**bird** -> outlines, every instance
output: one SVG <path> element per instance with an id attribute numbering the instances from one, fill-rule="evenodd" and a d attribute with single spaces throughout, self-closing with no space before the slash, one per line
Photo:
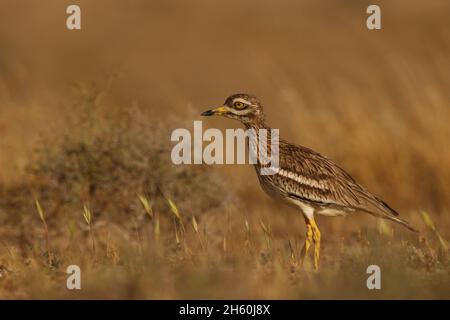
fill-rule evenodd
<path id="1" fill-rule="evenodd" d="M 398 223 L 412 231 L 417 232 L 408 222 L 398 217 L 399 213 L 381 199 L 369 191 L 337 164 L 328 158 L 309 148 L 288 142 L 280 137 L 278 143 L 278 171 L 274 174 L 262 175 L 260 170 L 263 165 L 259 158 L 255 161 L 254 166 L 262 189 L 271 197 L 284 202 L 300 210 L 303 215 L 306 226 L 306 236 L 301 252 L 301 265 L 305 261 L 310 247 L 314 245 L 313 265 L 315 270 L 319 270 L 321 233 L 315 220 L 314 215 L 333 216 L 344 216 L 359 212 L 366 213 Z M 240 93 L 229 96 L 222 106 L 205 111 L 200 116 L 221 116 L 240 121 L 248 129 L 252 129 L 258 132 L 262 129 L 271 132 L 266 122 L 262 104 L 256 96 L 251 94 Z M 272 135 L 267 135 L 269 140 Z M 249 141 L 250 144 L 257 141 Z"/>

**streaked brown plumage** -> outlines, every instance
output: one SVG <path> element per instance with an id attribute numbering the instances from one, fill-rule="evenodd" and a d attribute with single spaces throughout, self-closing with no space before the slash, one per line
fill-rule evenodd
<path id="1" fill-rule="evenodd" d="M 261 163 L 258 161 L 255 167 L 262 188 L 270 195 L 297 207 L 303 212 L 307 227 L 307 234 L 302 253 L 304 259 L 311 244 L 315 244 L 314 266 L 318 268 L 320 245 L 320 232 L 314 220 L 314 214 L 333 216 L 344 215 L 355 212 L 365 212 L 375 216 L 391 220 L 399 223 L 411 230 L 415 231 L 407 222 L 399 218 L 396 211 L 357 182 L 339 166 L 329 159 L 308 148 L 290 143 L 280 138 L 279 143 L 279 172 L 273 175 L 260 175 Z M 261 103 L 255 96 L 247 94 L 236 94 L 227 98 L 223 106 L 201 113 L 205 116 L 220 115 L 241 121 L 249 129 L 253 129 L 257 131 L 261 129 L 270 129 L 266 124 Z M 270 153 L 270 133 L 268 147 Z M 255 145 L 258 141 L 249 141 Z"/>

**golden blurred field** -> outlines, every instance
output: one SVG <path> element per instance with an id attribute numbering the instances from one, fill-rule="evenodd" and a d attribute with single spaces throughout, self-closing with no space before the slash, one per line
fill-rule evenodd
<path id="1" fill-rule="evenodd" d="M 295 299 L 342 298 L 363 299 L 450 299 L 450 272 L 446 239 L 450 239 L 450 125 L 450 3 L 446 1 L 377 1 L 382 10 L 382 31 L 368 31 L 365 26 L 367 1 L 258 0 L 238 1 L 181 0 L 177 1 L 77 1 L 82 11 L 82 31 L 69 31 L 65 28 L 66 8 L 72 1 L 0 1 L 0 298 L 49 298 L 162 299 L 231 298 Z M 318 218 L 323 244 L 321 272 L 312 272 L 310 262 L 300 269 L 298 257 L 304 237 L 303 219 L 299 213 L 269 199 L 260 188 L 251 166 L 172 166 L 170 158 L 170 132 L 177 127 L 191 128 L 200 113 L 236 92 L 254 93 L 263 101 L 269 124 L 288 140 L 315 149 L 339 163 L 360 182 L 399 211 L 400 215 L 420 230 L 419 236 L 388 222 L 382 223 L 370 216 L 356 215 L 343 218 Z M 72 263 L 82 267 L 82 291 L 67 291 L 65 270 Z M 366 287 L 366 267 L 372 263 L 382 267 L 382 290 L 369 291 Z M 241 125 L 228 119 L 213 118 L 203 122 L 205 127 L 235 128 Z M 141 195 L 153 204 L 151 212 L 147 212 L 137 196 Z M 90 227 L 82 216 L 84 205 L 93 217 Z M 36 199 L 42 208 L 48 234 L 37 210 Z M 177 218 L 168 200 L 175 204 L 182 219 Z"/>

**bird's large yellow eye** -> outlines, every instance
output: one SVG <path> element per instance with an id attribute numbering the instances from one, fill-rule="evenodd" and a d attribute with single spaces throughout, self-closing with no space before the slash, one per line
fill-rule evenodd
<path id="1" fill-rule="evenodd" d="M 237 101 L 235 102 L 234 103 L 234 107 L 237 109 L 242 109 L 246 108 L 246 104 L 242 103 L 244 102 Z"/>

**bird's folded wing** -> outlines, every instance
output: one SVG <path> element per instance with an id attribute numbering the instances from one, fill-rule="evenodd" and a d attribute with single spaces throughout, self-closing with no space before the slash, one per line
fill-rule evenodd
<path id="1" fill-rule="evenodd" d="M 280 148 L 284 150 L 280 154 L 280 170 L 274 178 L 273 182 L 286 192 L 306 200 L 327 205 L 337 205 L 362 210 L 378 215 L 397 215 L 397 213 L 385 203 L 372 194 L 359 184 L 346 172 L 336 164 L 327 158 L 312 150 L 307 148 L 286 143 L 280 142 Z"/>

